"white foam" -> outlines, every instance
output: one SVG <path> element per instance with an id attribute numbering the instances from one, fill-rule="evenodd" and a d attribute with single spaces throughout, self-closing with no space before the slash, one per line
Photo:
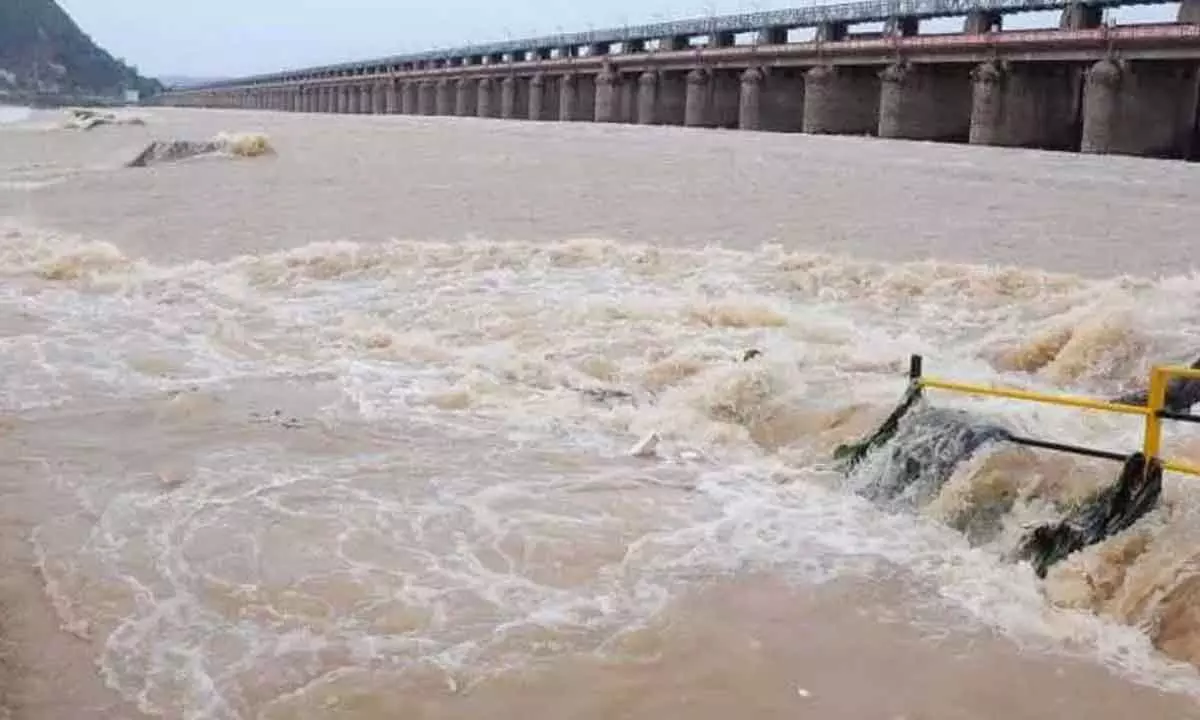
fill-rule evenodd
<path id="1" fill-rule="evenodd" d="M 1092 615 L 1049 610 L 1029 570 L 1009 565 L 950 530 L 907 515 L 889 515 L 830 485 L 816 436 L 836 431 L 825 417 L 860 403 L 889 407 L 902 391 L 905 354 L 927 352 L 927 370 L 939 375 L 1059 389 L 1059 376 L 996 371 L 989 359 L 995 346 L 1023 342 L 1027 325 L 1130 311 L 1140 332 L 1136 367 L 1109 366 L 1101 352 L 1076 382 L 1108 389 L 1193 340 L 1200 283 L 1191 277 L 1138 285 L 937 264 L 895 267 L 836 258 L 791 256 L 773 247 L 754 253 L 670 250 L 585 241 L 546 246 L 516 243 L 317 245 L 268 256 L 169 268 L 132 262 L 110 246 L 23 235 L 0 245 L 0 271 L 11 281 L 0 294 L 0 311 L 31 317 L 37 330 L 0 338 L 0 380 L 5 411 L 106 402 L 138 407 L 200 387 L 224 399 L 215 425 L 247 422 L 236 443 L 191 448 L 174 482 L 101 473 L 60 479 L 80 497 L 81 515 L 42 528 L 36 537 L 50 591 L 107 642 L 103 662 L 108 681 L 153 710 L 176 695 L 194 717 L 236 717 L 239 687 L 258 682 L 283 694 L 295 687 L 271 674 L 283 668 L 317 668 L 300 680 L 315 683 L 326 661 L 406 662 L 412 656 L 453 668 L 499 666 L 529 651 L 548 628 L 565 648 L 597 649 L 616 632 L 645 622 L 694 577 L 761 568 L 809 584 L 898 564 L 933 585 L 942 598 L 1021 642 L 1065 641 L 1141 680 L 1200 692 L 1193 675 L 1169 670 L 1141 632 Z M 1137 429 L 1118 419 L 1057 409 L 946 397 L 945 404 L 977 407 L 1033 432 L 1117 448 L 1134 447 Z M 328 427 L 345 434 L 332 451 L 288 453 L 279 437 L 245 421 L 256 394 L 293 405 L 316 438 Z M 658 464 L 630 461 L 630 444 L 652 431 L 661 438 Z M 581 393 L 596 388 L 628 392 L 632 401 Z M 766 353 L 752 364 L 739 361 L 749 346 Z"/>

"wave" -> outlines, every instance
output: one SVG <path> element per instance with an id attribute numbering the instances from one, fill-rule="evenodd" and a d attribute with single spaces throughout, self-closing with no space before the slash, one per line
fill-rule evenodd
<path id="1" fill-rule="evenodd" d="M 291 652 L 321 667 L 357 653 L 424 647 L 442 663 L 503 662 L 520 647 L 506 629 L 553 626 L 567 646 L 600 647 L 597 628 L 626 628 L 656 611 L 678 583 L 703 574 L 773 567 L 813 582 L 894 562 L 936 585 L 939 593 L 1008 635 L 1066 640 L 1148 682 L 1196 687 L 1194 673 L 1173 676 L 1163 656 L 1200 665 L 1200 632 L 1190 608 L 1197 591 L 1200 496 L 1185 479 L 1167 475 L 1161 507 L 1133 528 L 1056 564 L 1044 581 L 1005 554 L 1029 524 L 1044 522 L 1116 478 L 1116 467 L 1009 447 L 984 452 L 904 509 L 875 509 L 829 471 L 833 448 L 875 426 L 899 396 L 909 353 L 923 353 L 937 375 L 1109 396 L 1141 384 L 1150 365 L 1195 356 L 1199 281 L 1193 277 L 1088 279 L 1039 271 L 930 262 L 895 265 L 765 247 L 756 252 L 669 249 L 586 239 L 557 243 L 318 243 L 279 253 L 164 267 L 126 256 L 115 246 L 10 226 L 0 233 L 0 305 L 27 320 L 2 336 L 5 411 L 32 418 L 51 408 L 119 408 L 157 418 L 142 430 L 146 447 L 188 448 L 145 480 L 114 473 L 61 478 L 105 524 L 101 535 L 80 530 L 98 521 L 86 513 L 43 526 L 37 538 L 43 569 L 73 624 L 109 637 L 104 663 L 112 683 L 153 706 L 186 684 L 190 706 L 233 716 L 259 665 Z M 934 401 L 1035 435 L 1133 451 L 1140 429 L 1123 417 L 942 395 Z M 654 465 L 626 457 L 631 442 L 654 431 L 663 439 Z M 1186 428 L 1172 428 L 1166 439 L 1173 455 L 1200 459 L 1200 445 Z M 88 595 L 111 577 L 127 577 L 127 589 Z M 193 660 L 164 659 L 154 648 L 168 642 Z M 340 538 L 335 547 L 313 550 L 312 538 Z M 275 677 L 269 693 L 289 692 L 287 678 Z"/>

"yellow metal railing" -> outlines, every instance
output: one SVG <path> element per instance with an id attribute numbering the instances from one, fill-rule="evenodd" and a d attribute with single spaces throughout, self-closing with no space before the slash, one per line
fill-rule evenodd
<path id="1" fill-rule="evenodd" d="M 1130 415 L 1138 415 L 1144 417 L 1144 431 L 1142 452 L 1146 458 L 1158 458 L 1164 470 L 1200 476 L 1200 466 L 1182 461 L 1160 458 L 1162 439 L 1162 420 L 1169 419 L 1200 422 L 1200 416 L 1164 411 L 1168 382 L 1172 377 L 1200 381 L 1200 370 L 1179 366 L 1157 366 L 1150 370 L 1148 404 L 1144 406 L 1124 404 L 1084 397 L 952 381 L 923 376 L 921 356 L 913 355 L 910 366 L 910 380 L 921 388 L 939 389 L 962 394 L 1005 398 Z M 1019 442 L 1030 445 L 1080 454 L 1123 461 L 1126 455 L 1075 446 L 1016 437 Z"/>

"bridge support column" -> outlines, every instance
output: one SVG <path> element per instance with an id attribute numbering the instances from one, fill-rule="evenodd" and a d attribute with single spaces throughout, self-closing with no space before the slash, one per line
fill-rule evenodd
<path id="1" fill-rule="evenodd" d="M 741 74 L 741 83 L 739 101 L 739 117 L 738 126 L 740 130 L 755 131 L 762 129 L 761 113 L 762 109 L 762 92 L 764 76 L 761 70 L 756 67 L 750 67 Z"/>
<path id="2" fill-rule="evenodd" d="M 1025 63 L 1013 65 L 991 61 L 982 64 L 972 71 L 973 87 L 971 124 L 969 140 L 970 144 L 1066 150 L 1077 147 L 1076 129 L 1078 117 L 1077 106 L 1079 74 L 1076 68 L 1056 63 Z"/>
<path id="3" fill-rule="evenodd" d="M 787 43 L 789 28 L 785 27 L 768 27 L 759 31 L 755 40 L 755 44 L 760 45 L 779 45 Z"/>
<path id="4" fill-rule="evenodd" d="M 390 83 L 378 82 L 373 88 L 372 95 L 374 104 L 373 108 L 374 114 L 388 114 L 388 87 Z"/>
<path id="5" fill-rule="evenodd" d="M 454 114 L 455 108 L 455 99 L 451 85 L 451 81 L 447 78 L 441 78 L 436 82 L 435 97 L 435 110 L 437 115 L 442 116 L 450 116 Z"/>
<path id="6" fill-rule="evenodd" d="M 648 70 L 640 74 L 638 81 L 638 92 L 636 114 L 636 123 L 644 125 L 657 124 L 657 105 L 658 75 L 653 71 Z"/>
<path id="7" fill-rule="evenodd" d="M 617 75 L 619 104 L 619 117 L 618 122 L 629 124 L 635 123 L 637 118 L 637 103 L 638 89 L 637 76 L 629 73 L 622 73 Z"/>
<path id="8" fill-rule="evenodd" d="M 1200 0 L 1182 0 L 1178 9 L 1176 22 L 1183 24 L 1200 24 Z"/>
<path id="9" fill-rule="evenodd" d="M 969 136 L 972 101 L 970 75 L 963 68 L 953 65 L 912 65 L 908 63 L 895 63 L 880 73 L 882 82 L 880 99 L 878 135 L 882 138 L 898 138 L 916 140 L 967 140 Z"/>
<path id="10" fill-rule="evenodd" d="M 964 22 L 964 27 L 963 32 L 967 34 L 984 34 L 1002 29 L 1002 15 L 996 11 L 978 10 L 974 10 L 969 12 Z"/>
<path id="11" fill-rule="evenodd" d="M 435 114 L 436 110 L 436 88 L 433 81 L 427 79 L 420 81 L 418 89 L 418 114 L 422 116 L 431 116 Z"/>
<path id="12" fill-rule="evenodd" d="M 595 121 L 602 123 L 613 123 L 619 120 L 618 80 L 617 76 L 613 71 L 611 67 L 606 65 L 596 77 L 595 82 Z"/>
<path id="13" fill-rule="evenodd" d="M 658 86 L 658 93 L 655 114 L 657 124 L 676 125 L 683 125 L 685 121 L 687 88 L 687 73 L 675 71 L 664 71 L 659 75 Z"/>
<path id="14" fill-rule="evenodd" d="M 685 109 L 684 125 L 690 127 L 708 127 L 711 123 L 710 110 L 712 90 L 711 73 L 703 68 L 695 68 L 686 74 Z"/>
<path id="15" fill-rule="evenodd" d="M 361 93 L 359 87 L 356 85 L 352 85 L 347 87 L 348 97 L 348 114 L 357 114 L 361 112 Z"/>
<path id="16" fill-rule="evenodd" d="M 1098 28 L 1101 24 L 1103 8 L 1083 2 L 1073 2 L 1064 8 L 1060 20 L 1060 28 L 1068 30 L 1078 30 Z"/>
<path id="17" fill-rule="evenodd" d="M 385 84 L 385 103 L 384 112 L 390 115 L 400 113 L 400 107 L 397 83 L 394 79 L 390 79 Z"/>
<path id="18" fill-rule="evenodd" d="M 548 120 L 546 97 L 547 93 L 547 80 L 545 75 L 539 71 L 529 80 L 528 115 L 528 119 L 534 121 Z"/>
<path id="19" fill-rule="evenodd" d="M 360 114 L 372 114 L 374 111 L 374 87 L 369 84 L 363 84 L 360 88 Z"/>
<path id="20" fill-rule="evenodd" d="M 470 117 L 476 114 L 478 92 L 474 85 L 475 81 L 471 79 L 463 78 L 459 78 L 456 82 L 456 92 L 455 115 L 459 117 Z"/>
<path id="21" fill-rule="evenodd" d="M 515 76 L 509 75 L 503 78 L 500 83 L 500 118 L 505 119 L 514 119 L 516 114 L 517 88 Z"/>
<path id="22" fill-rule="evenodd" d="M 844 40 L 848 32 L 848 23 L 835 21 L 821 22 L 817 27 L 815 36 L 818 41 L 823 42 L 836 42 Z M 784 36 L 786 42 L 786 32 Z"/>
<path id="23" fill-rule="evenodd" d="M 578 90 L 578 76 L 574 73 L 564 74 L 559 79 L 559 96 L 558 119 L 561 122 L 577 121 L 579 113 Z"/>
<path id="24" fill-rule="evenodd" d="M 1196 124 L 1197 74 L 1195 65 L 1166 62 L 1118 62 L 1106 59 L 1095 64 L 1088 71 L 1084 88 L 1081 151 L 1085 153 L 1137 155 L 1168 158 L 1186 157 L 1191 154 Z"/>
<path id="25" fill-rule="evenodd" d="M 400 99 L 401 103 L 401 113 L 407 115 L 414 115 L 418 113 L 419 105 L 419 85 L 418 81 L 408 80 L 402 82 L 399 88 Z"/>
<path id="26" fill-rule="evenodd" d="M 482 118 L 491 118 L 496 116 L 494 105 L 495 100 L 494 95 L 494 79 L 486 77 L 478 79 L 477 93 L 476 116 Z"/>
<path id="27" fill-rule="evenodd" d="M 915 36 L 919 34 L 919 29 L 920 19 L 915 16 L 899 16 L 891 18 L 885 23 L 884 34 L 904 37 Z"/>
<path id="28" fill-rule="evenodd" d="M 340 114 L 345 114 L 349 112 L 350 104 L 350 87 L 346 85 L 340 85 L 337 90 L 337 112 Z"/>
<path id="29" fill-rule="evenodd" d="M 813 134 L 875 134 L 878 129 L 878 114 L 881 83 L 877 73 L 872 68 L 820 66 L 808 70 L 805 75 L 805 100 L 803 110 L 803 132 Z"/>
<path id="30" fill-rule="evenodd" d="M 722 70 L 713 71 L 706 68 L 695 68 L 686 75 L 686 90 L 684 114 L 684 125 L 691 127 L 738 127 L 740 123 L 740 112 L 741 78 L 740 74 Z"/>

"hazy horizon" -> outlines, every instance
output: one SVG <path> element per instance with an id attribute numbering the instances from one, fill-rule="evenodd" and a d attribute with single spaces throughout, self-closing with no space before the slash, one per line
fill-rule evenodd
<path id="1" fill-rule="evenodd" d="M 235 77 L 499 40 L 719 14 L 728 14 L 820 4 L 786 0 L 613 0 L 603 5 L 574 6 L 554 0 L 509 0 L 501 4 L 485 4 L 469 0 L 442 0 L 436 7 L 384 0 L 351 0 L 336 7 L 318 0 L 259 0 L 253 4 L 221 0 L 175 7 L 167 14 L 149 0 L 59 0 L 60 4 L 99 45 L 138 68 L 142 75 L 197 78 Z M 1119 9 L 1111 15 L 1117 23 L 1173 20 L 1177 3 Z M 1057 11 L 1006 16 L 1008 28 L 1051 26 L 1057 22 Z M 934 32 L 952 31 L 960 21 L 950 18 L 922 25 Z"/>

